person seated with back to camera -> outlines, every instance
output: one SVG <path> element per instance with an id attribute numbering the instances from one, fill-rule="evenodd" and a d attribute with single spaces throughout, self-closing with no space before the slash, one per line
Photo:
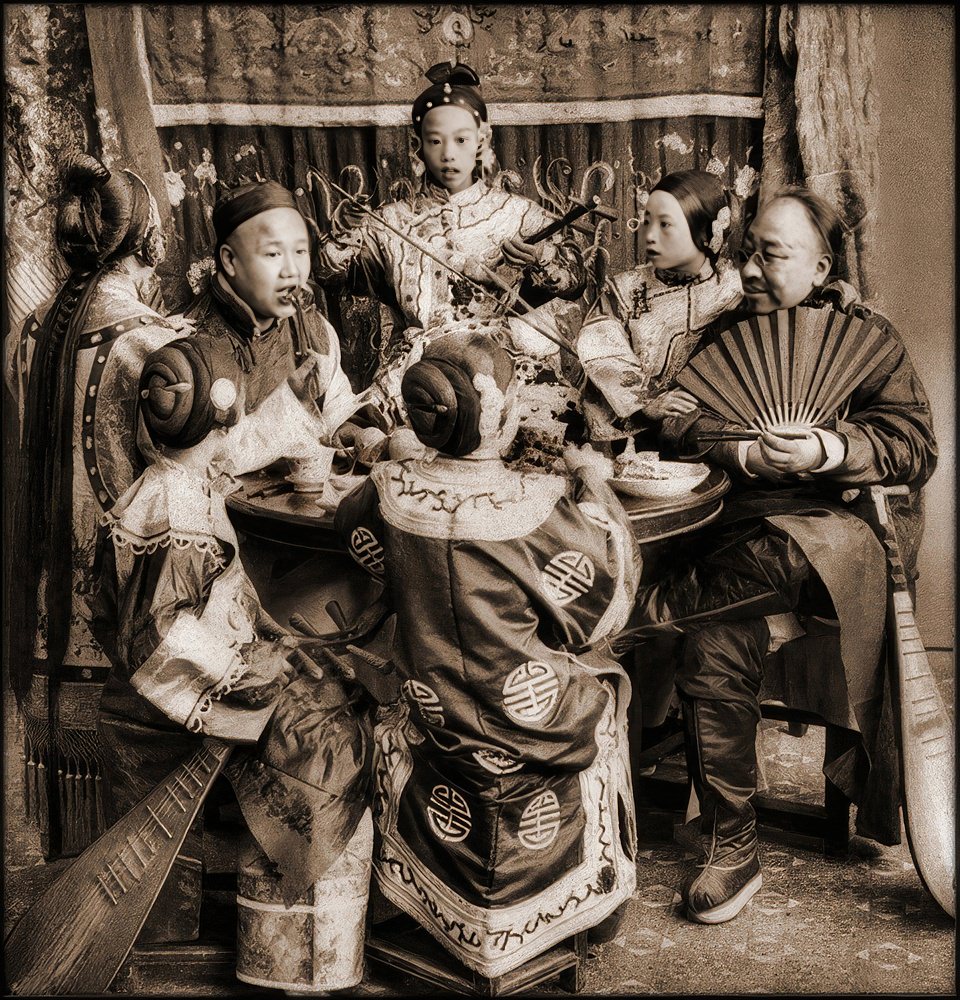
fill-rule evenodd
<path id="1" fill-rule="evenodd" d="M 368 480 L 340 503 L 335 526 L 358 563 L 385 586 L 384 603 L 397 615 L 393 655 L 403 696 L 377 727 L 376 811 L 382 845 L 374 864 L 381 891 L 469 967 L 486 976 L 501 975 L 570 936 L 608 922 L 601 934 L 611 934 L 635 885 L 635 829 L 625 730 L 629 680 L 606 649 L 632 608 L 639 559 L 626 514 L 604 478 L 601 455 L 568 447 L 569 476 L 517 470 L 501 459 L 519 425 L 518 384 L 509 353 L 478 330 L 436 338 L 403 376 L 402 395 L 423 455 L 375 465 Z"/>
<path id="2" fill-rule="evenodd" d="M 109 819 L 116 822 L 210 736 L 236 746 L 225 768 L 249 832 L 239 856 L 237 976 L 248 982 L 300 992 L 356 986 L 362 975 L 362 938 L 366 898 L 355 893 L 356 882 L 368 880 L 373 826 L 366 800 L 371 734 L 367 700 L 361 690 L 316 666 L 303 639 L 293 637 L 265 612 L 239 558 L 239 544 L 225 508 L 225 492 L 250 455 L 268 459 L 283 454 L 296 439 L 329 440 L 335 430 L 316 409 L 317 373 L 323 375 L 327 357 L 313 352 L 251 414 L 244 414 L 246 370 L 232 351 L 204 357 L 195 338 L 164 346 L 147 359 L 140 384 L 140 409 L 152 448 L 151 463 L 101 522 L 90 625 L 113 665 L 100 705 L 98 730 L 107 753 Z M 202 814 L 193 824 L 139 938 L 140 944 L 197 938 L 202 873 Z M 309 911 L 316 934 L 302 947 L 304 911 Z"/>
<path id="3" fill-rule="evenodd" d="M 628 630 L 638 635 L 669 631 L 686 636 L 676 680 L 681 695 L 689 770 L 700 805 L 705 862 L 683 891 L 688 917 L 714 924 L 736 917 L 762 883 L 754 809 L 758 701 L 765 655 L 803 632 L 794 611 L 838 619 L 847 704 L 827 707 L 841 720 L 855 719 L 859 743 L 825 768 L 828 777 L 857 805 L 857 833 L 889 845 L 900 841 L 896 747 L 883 738 L 884 674 L 880 654 L 886 610 L 886 561 L 882 547 L 865 519 L 871 502 L 864 487 L 908 485 L 909 497 L 892 511 L 899 535 L 914 542 L 903 550 L 908 578 L 915 575 L 921 489 L 935 469 L 937 453 L 928 398 L 900 337 L 888 320 L 864 306 L 850 284 L 830 278 L 841 253 L 842 228 L 835 210 L 807 188 L 787 188 L 766 199 L 746 232 L 740 262 L 744 301 L 704 333 L 700 351 L 742 318 L 803 306 L 873 320 L 882 333 L 886 352 L 825 424 L 788 437 L 768 429 L 756 440 L 710 442 L 700 436 L 732 429 L 734 424 L 704 406 L 664 420 L 659 438 L 665 455 L 720 464 L 734 481 L 719 520 L 691 538 L 671 569 L 659 582 L 641 586 Z"/>
<path id="4" fill-rule="evenodd" d="M 386 345 L 374 380 L 384 408 L 393 420 L 403 422 L 400 382 L 406 365 L 417 358 L 426 340 L 467 322 L 497 339 L 514 355 L 521 373 L 522 432 L 547 434 L 562 443 L 568 422 L 573 419 L 576 394 L 561 374 L 557 345 L 538 331 L 539 327 L 557 335 L 554 312 L 560 301 L 579 298 L 586 286 L 586 271 L 578 244 L 560 233 L 534 245 L 526 241 L 555 219 L 534 201 L 505 189 L 492 146 L 492 134 L 477 72 L 465 64 L 439 63 L 426 72 L 431 84 L 414 101 L 411 113 L 418 169 L 424 175 L 416 193 L 379 208 L 383 223 L 347 200 L 334 213 L 333 231 L 321 238 L 315 274 L 322 283 L 346 281 L 361 294 L 374 294 L 398 315 L 403 331 Z M 531 310 L 525 318 L 505 313 L 503 282 L 515 289 Z M 452 271 L 418 248 L 422 247 L 448 261 Z"/>

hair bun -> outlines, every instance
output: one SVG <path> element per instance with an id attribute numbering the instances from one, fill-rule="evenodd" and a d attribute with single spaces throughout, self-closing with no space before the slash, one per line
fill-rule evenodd
<path id="1" fill-rule="evenodd" d="M 483 396 L 473 380 L 479 374 L 490 376 L 501 393 L 506 393 L 515 376 L 514 364 L 509 354 L 487 334 L 477 331 L 463 332 L 457 331 L 439 337 L 427 346 L 421 359 L 408 368 L 401 383 L 401 392 L 413 430 L 423 443 L 448 455 L 459 457 L 476 450 L 482 443 Z"/>
<path id="2" fill-rule="evenodd" d="M 461 456 L 469 453 L 481 445 L 479 426 L 481 399 L 467 372 L 444 359 L 430 358 L 415 362 L 404 374 L 401 390 L 411 424 L 417 436 L 424 444 L 448 455 Z"/>
<path id="3" fill-rule="evenodd" d="M 58 246 L 70 265 L 75 268 L 94 267 L 110 259 L 135 252 L 142 241 L 149 222 L 149 193 L 143 183 L 125 171 L 110 171 L 101 161 L 86 153 L 74 151 L 66 155 L 61 165 L 61 194 L 56 227 Z"/>
<path id="4" fill-rule="evenodd" d="M 83 152 L 71 151 L 65 155 L 61 165 L 61 181 L 65 190 L 75 194 L 82 195 L 93 189 L 102 187 L 110 178 L 110 172 L 101 162 L 91 155 Z"/>
<path id="5" fill-rule="evenodd" d="M 474 69 L 468 65 L 451 60 L 435 64 L 426 71 L 425 76 L 434 84 L 446 84 L 479 87 L 481 83 L 480 77 Z"/>
<path id="6" fill-rule="evenodd" d="M 154 352 L 146 359 L 139 383 L 140 409 L 149 434 L 156 443 L 178 448 L 188 448 L 202 440 L 215 425 L 214 409 L 210 399 L 211 378 L 209 370 L 202 357 L 189 340 L 179 340 L 166 345 Z"/>

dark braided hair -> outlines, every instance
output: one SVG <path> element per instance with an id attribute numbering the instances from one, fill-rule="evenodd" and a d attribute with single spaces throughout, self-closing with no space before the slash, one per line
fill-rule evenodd
<path id="1" fill-rule="evenodd" d="M 71 270 L 37 331 L 24 403 L 22 466 L 14 501 L 15 549 L 13 564 L 14 576 L 11 682 L 19 702 L 29 693 L 39 619 L 40 584 L 46 572 L 42 595 L 47 616 L 47 665 L 51 678 L 48 688 L 51 709 L 55 708 L 53 673 L 62 665 L 68 644 L 72 604 L 73 456 L 73 419 L 75 404 L 76 359 L 87 309 L 107 264 L 137 251 L 145 236 L 150 216 L 149 193 L 141 182 L 122 172 L 112 173 L 91 155 L 71 152 L 61 167 L 62 192 L 57 218 L 57 245 Z"/>

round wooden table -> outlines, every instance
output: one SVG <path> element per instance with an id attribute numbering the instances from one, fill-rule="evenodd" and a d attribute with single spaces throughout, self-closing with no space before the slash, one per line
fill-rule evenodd
<path id="1" fill-rule="evenodd" d="M 335 625 L 326 612 L 326 601 L 335 598 L 350 621 L 374 599 L 378 585 L 352 561 L 333 529 L 333 513 L 317 504 L 318 494 L 293 492 L 280 472 L 260 472 L 242 477 L 242 487 L 226 500 L 235 529 L 242 533 L 241 558 L 266 610 L 285 625 L 294 612 L 308 618 L 320 632 L 333 632 Z M 731 481 L 723 470 L 714 468 L 695 488 L 676 497 L 619 497 L 630 519 L 642 558 L 641 583 L 654 582 L 673 555 L 678 539 L 702 528 L 719 517 Z M 639 752 L 641 727 L 659 725 L 666 716 L 673 690 L 673 664 L 676 638 L 669 636 L 649 640 L 636 651 L 636 668 L 629 670 L 634 681 L 634 697 L 629 708 L 632 753 Z"/>
<path id="2" fill-rule="evenodd" d="M 241 477 L 242 487 L 227 499 L 227 507 L 236 529 L 246 535 L 288 546 L 334 552 L 345 551 L 333 531 L 333 513 L 317 504 L 319 494 L 294 492 L 280 474 L 273 472 L 260 472 Z M 638 544 L 647 545 L 698 530 L 718 517 L 722 509 L 724 495 L 730 487 L 729 478 L 723 470 L 714 468 L 694 489 L 678 497 L 645 498 L 619 496 L 631 521 Z"/>
<path id="3" fill-rule="evenodd" d="M 281 473 L 262 471 L 240 477 L 241 488 L 227 498 L 226 504 L 230 518 L 236 530 L 248 536 L 285 545 L 322 551 L 344 551 L 333 530 L 333 512 L 324 509 L 317 503 L 320 493 L 295 492 Z"/>
<path id="4" fill-rule="evenodd" d="M 337 599 L 348 619 L 361 610 L 376 585 L 353 561 L 333 529 L 334 513 L 318 504 L 319 493 L 295 493 L 281 471 L 273 469 L 241 477 L 241 487 L 226 500 L 233 525 L 242 536 L 240 556 L 266 610 L 284 625 L 295 612 L 316 623 L 324 633 L 334 628 L 325 610 L 328 600 Z M 665 498 L 620 497 L 631 520 L 643 561 L 641 582 L 655 579 L 670 554 L 673 539 L 698 530 L 719 516 L 730 483 L 725 471 L 713 468 L 701 483 L 681 496 Z"/>

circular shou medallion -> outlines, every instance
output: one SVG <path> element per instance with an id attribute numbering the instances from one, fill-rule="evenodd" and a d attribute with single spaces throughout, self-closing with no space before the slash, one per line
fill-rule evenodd
<path id="1" fill-rule="evenodd" d="M 554 669 L 550 664 L 540 661 L 530 661 L 518 667 L 509 674 L 503 686 L 504 708 L 507 714 L 519 724 L 528 724 L 538 722 L 546 718 L 556 705 L 559 695 L 560 682 Z"/>
<path id="2" fill-rule="evenodd" d="M 561 813 L 559 801 L 553 791 L 546 791 L 536 796 L 527 806 L 522 813 L 518 829 L 518 837 L 523 846 L 531 850 L 542 850 L 548 848 L 556 838 L 561 826 Z"/>
<path id="3" fill-rule="evenodd" d="M 595 575 L 594 567 L 590 559 L 582 552 L 570 550 L 558 554 L 549 561 L 541 573 L 541 585 L 544 593 L 552 602 L 562 607 L 589 592 L 593 584 Z"/>
<path id="4" fill-rule="evenodd" d="M 355 529 L 350 536 L 350 548 L 357 561 L 368 571 L 377 575 L 382 575 L 384 571 L 383 548 L 374 534 L 368 529 L 362 526 Z"/>
<path id="5" fill-rule="evenodd" d="M 450 842 L 459 842 L 465 839 L 471 828 L 471 814 L 465 798 L 454 789 L 441 783 L 433 788 L 427 810 L 427 814 L 431 827 L 440 839 Z"/>

